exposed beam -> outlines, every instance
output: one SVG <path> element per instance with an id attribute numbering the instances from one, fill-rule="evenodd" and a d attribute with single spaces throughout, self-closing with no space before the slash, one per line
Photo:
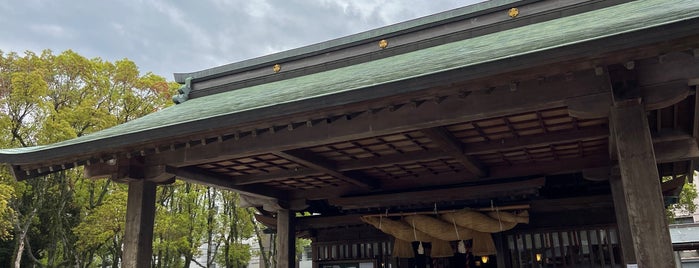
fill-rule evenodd
<path id="1" fill-rule="evenodd" d="M 487 170 L 476 159 L 464 153 L 464 147 L 462 143 L 447 130 L 441 127 L 436 127 L 422 130 L 423 134 L 442 149 L 446 154 L 454 158 L 463 165 L 470 172 L 479 177 L 483 177 L 487 175 Z"/>
<path id="2" fill-rule="evenodd" d="M 432 204 L 443 201 L 452 201 L 491 198 L 499 196 L 514 194 L 532 194 L 538 192 L 538 188 L 543 187 L 545 181 L 544 177 L 525 181 L 503 183 L 474 186 L 458 187 L 443 189 L 382 194 L 335 198 L 329 200 L 330 204 L 342 207 L 344 209 L 377 208 L 401 205 L 407 202 L 413 204 Z"/>
<path id="3" fill-rule="evenodd" d="M 512 165 L 501 165 L 491 166 L 488 177 L 478 178 L 473 174 L 469 172 L 465 172 L 437 174 L 417 174 L 417 176 L 400 178 L 400 179 L 383 181 L 381 187 L 383 191 L 409 192 L 414 191 L 423 187 L 433 187 L 438 186 L 445 187 L 452 185 L 463 183 L 484 183 L 490 180 L 518 177 L 547 175 L 569 173 L 577 172 L 586 168 L 610 167 L 610 161 L 608 156 L 605 152 L 604 154 L 590 155 L 583 158 L 575 158 L 533 163 L 527 163 Z M 290 193 L 290 199 L 326 199 L 346 195 L 363 193 L 349 187 L 335 187 L 315 190 L 295 191 Z M 414 198 L 406 198 L 406 201 L 413 202 Z"/>
<path id="4" fill-rule="evenodd" d="M 605 177 L 612 173 L 612 161 L 606 151 L 580 158 L 571 158 L 548 161 L 510 165 L 490 165 L 488 177 L 477 178 L 470 172 L 436 174 L 418 174 L 412 177 L 407 177 L 394 180 L 383 181 L 381 189 L 386 191 L 410 191 L 420 187 L 452 185 L 467 182 L 471 183 L 496 179 L 530 176 L 539 176 L 579 172 L 586 169 L 598 168 L 607 170 Z M 699 157 L 699 149 L 687 135 L 657 137 L 654 141 L 654 149 L 656 153 L 656 160 L 669 162 Z M 353 187 L 334 187 L 322 189 L 290 192 L 290 199 L 325 199 L 350 194 L 360 193 Z M 410 153 L 403 156 L 409 157 Z"/>
<path id="5" fill-rule="evenodd" d="M 239 186 L 235 185 L 231 177 L 223 175 L 212 173 L 203 169 L 197 168 L 179 168 L 168 166 L 165 169 L 166 172 L 174 175 L 178 178 L 189 182 L 206 185 L 257 197 L 271 199 L 280 199 L 285 200 L 287 195 L 285 192 L 273 190 L 271 187 L 263 187 L 247 186 L 243 185 Z"/>
<path id="6" fill-rule="evenodd" d="M 512 165 L 499 165 L 491 166 L 489 175 L 480 179 L 468 172 L 436 174 L 426 173 L 391 181 L 384 181 L 381 189 L 390 190 L 404 190 L 409 185 L 420 187 L 454 184 L 482 180 L 523 176 L 554 174 L 573 172 L 594 168 L 601 168 L 605 170 L 599 179 L 606 180 L 610 173 L 610 159 L 606 152 L 581 158 L 572 158 L 541 162 Z M 605 137 L 607 130 L 603 128 L 589 128 L 576 131 L 550 132 L 550 134 L 533 136 L 532 138 L 521 137 L 519 141 L 515 139 L 505 139 L 501 143 L 485 142 L 473 144 L 474 153 L 485 153 L 500 150 L 501 146 L 514 149 L 542 144 L 548 135 L 552 136 L 552 141 L 564 142 L 569 140 L 565 134 L 572 135 L 570 139 L 575 140 L 589 138 L 593 139 Z M 699 148 L 691 137 L 685 134 L 675 134 L 656 137 L 654 143 L 657 163 L 662 163 L 699 158 Z M 379 166 L 430 160 L 444 158 L 444 154 L 435 150 L 391 155 L 376 158 L 344 161 L 332 164 L 339 171 L 359 170 Z M 259 175 L 259 181 L 253 176 L 245 176 L 247 184 L 251 184 L 299 176 L 303 174 L 316 174 L 320 171 L 305 168 L 294 171 L 289 171 Z M 293 193 L 292 198 L 309 197 L 314 195 L 325 198 L 339 195 L 350 190 L 340 187 L 336 189 L 306 190 L 301 195 Z M 232 176 L 231 180 L 238 184 L 237 176 Z"/>
<path id="7" fill-rule="evenodd" d="M 297 231 L 313 229 L 318 229 L 341 226 L 360 225 L 365 223 L 360 219 L 360 215 L 342 215 L 340 216 L 315 216 L 303 217 L 297 218 L 297 223 L 296 227 Z"/>
<path id="8" fill-rule="evenodd" d="M 687 135 L 678 135 L 675 139 L 656 142 L 654 138 L 653 145 L 655 157 L 657 163 L 664 163 L 695 159 L 699 157 L 699 148 L 694 137 Z"/>
<path id="9" fill-rule="evenodd" d="M 514 150 L 529 147 L 536 147 L 551 144 L 555 144 L 583 140 L 597 139 L 607 137 L 609 132 L 607 127 L 588 127 L 586 128 L 550 132 L 543 134 L 504 139 L 493 141 L 489 141 L 466 144 L 464 146 L 465 150 L 468 155 L 474 155 L 488 153 L 492 153 L 504 150 Z M 432 149 L 430 150 L 418 151 L 400 154 L 395 154 L 383 156 L 336 162 L 328 165 L 333 166 L 336 171 L 343 172 L 355 170 L 360 170 L 369 168 L 434 160 L 448 158 L 452 156 L 446 155 L 441 151 Z M 267 182 L 281 179 L 311 175 L 321 173 L 316 170 L 308 168 L 300 168 L 295 170 L 282 171 L 260 175 L 245 175 L 232 177 L 236 185 L 243 185 Z"/>
<path id="10" fill-rule="evenodd" d="M 609 129 L 605 127 L 596 126 L 594 127 L 588 127 L 577 129 L 549 132 L 537 135 L 522 136 L 514 138 L 500 139 L 498 140 L 472 143 L 464 145 L 465 152 L 468 154 L 477 154 L 494 153 L 505 150 L 515 150 L 530 147 L 535 147 L 546 146 L 551 144 L 555 144 L 571 142 L 582 140 L 590 140 L 608 137 L 609 133 Z"/>
<path id="11" fill-rule="evenodd" d="M 592 155 L 580 158 L 573 158 L 549 161 L 542 162 L 526 163 L 514 165 L 506 165 L 492 166 L 490 176 L 493 178 L 506 178 L 522 176 L 539 175 L 550 175 L 577 172 L 587 168 L 607 166 L 611 163 L 606 154 L 600 154 L 598 155 Z"/>
<path id="12" fill-rule="evenodd" d="M 530 204 L 532 214 L 533 213 L 556 212 L 563 212 L 577 210 L 611 208 L 615 205 L 611 195 L 598 195 L 596 196 L 590 196 L 566 198 L 533 200 Z"/>
<path id="13" fill-rule="evenodd" d="M 372 189 L 378 187 L 378 181 L 362 176 L 354 176 L 347 173 L 338 171 L 331 161 L 317 156 L 317 155 L 305 150 L 291 150 L 289 151 L 285 151 L 275 152 L 276 155 L 291 161 L 332 176 L 355 185 L 365 188 Z"/>
<path id="14" fill-rule="evenodd" d="M 368 168 L 402 164 L 434 160 L 449 157 L 437 150 L 424 150 L 398 154 L 394 154 L 376 157 L 366 158 L 337 162 L 335 164 L 338 170 L 343 171 L 367 169 Z"/>
<path id="15" fill-rule="evenodd" d="M 299 169 L 288 170 L 259 174 L 246 175 L 232 176 L 233 183 L 236 185 L 247 185 L 252 184 L 269 182 L 277 180 L 289 178 L 304 177 L 312 175 L 324 174 L 322 173 L 324 172 L 308 168 L 297 168 Z"/>

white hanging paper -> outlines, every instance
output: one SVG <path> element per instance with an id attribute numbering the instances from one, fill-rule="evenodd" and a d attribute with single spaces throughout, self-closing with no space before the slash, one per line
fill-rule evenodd
<path id="1" fill-rule="evenodd" d="M 457 247 L 458 253 L 465 254 L 466 252 L 466 248 L 465 244 L 463 240 L 460 240 Z"/>

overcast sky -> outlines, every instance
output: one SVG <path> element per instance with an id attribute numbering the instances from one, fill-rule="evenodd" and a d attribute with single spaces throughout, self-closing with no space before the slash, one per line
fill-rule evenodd
<path id="1" fill-rule="evenodd" d="M 0 0 L 0 49 L 6 53 L 12 51 L 21 53 L 27 50 L 39 52 L 44 49 L 52 49 L 56 55 L 69 48 L 88 58 L 98 57 L 111 61 L 127 58 L 135 62 L 143 73 L 150 71 L 171 80 L 173 72 L 192 72 L 328 40 L 475 3 L 483 0 L 210 0 L 175 1 L 155 0 L 130 0 L 108 1 L 82 0 Z"/>

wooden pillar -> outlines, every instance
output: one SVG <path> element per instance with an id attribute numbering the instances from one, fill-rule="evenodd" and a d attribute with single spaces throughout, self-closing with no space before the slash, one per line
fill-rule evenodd
<path id="1" fill-rule="evenodd" d="M 124 250 L 122 256 L 122 267 L 127 268 L 144 268 L 151 267 L 153 232 L 155 213 L 155 205 L 156 185 L 153 181 L 139 180 L 129 182 L 125 232 L 124 243 Z"/>
<path id="2" fill-rule="evenodd" d="M 317 242 L 317 238 L 313 238 L 311 243 L 312 255 L 312 268 L 318 268 L 320 267 L 318 262 L 319 256 L 318 247 L 316 243 Z"/>
<path id="3" fill-rule="evenodd" d="M 501 233 L 503 232 L 493 233 L 497 254 L 496 255 L 496 259 L 497 267 L 504 267 L 502 268 L 509 267 L 507 263 L 505 258 L 507 253 L 507 245 L 506 236 Z"/>
<path id="4" fill-rule="evenodd" d="M 663 202 L 659 175 L 656 164 L 649 127 L 645 110 L 642 104 L 638 103 L 632 104 L 626 103 L 621 106 L 612 108 L 610 114 L 618 157 L 621 179 L 621 185 L 628 217 L 628 223 L 618 221 L 620 230 L 624 228 L 630 231 L 635 259 L 640 267 L 673 267 L 674 263 L 668 225 L 666 221 Z"/>
<path id="5" fill-rule="evenodd" d="M 622 184 L 621 177 L 617 176 L 611 176 L 609 180 L 613 198 L 618 231 L 622 250 L 624 265 L 637 263 L 635 253 L 631 231 L 629 227 L 629 218 L 626 200 Z"/>
<path id="6" fill-rule="evenodd" d="M 296 266 L 295 237 L 295 224 L 294 226 L 295 214 L 293 211 L 286 209 L 281 209 L 277 211 L 277 254 L 276 252 L 277 267 L 282 268 L 292 268 Z"/>

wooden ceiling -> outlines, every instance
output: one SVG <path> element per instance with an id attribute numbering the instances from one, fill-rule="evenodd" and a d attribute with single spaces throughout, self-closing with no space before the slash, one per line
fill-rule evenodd
<path id="1" fill-rule="evenodd" d="M 466 182 L 482 177 L 490 177 L 490 171 L 537 165 L 551 162 L 590 158 L 606 159 L 608 152 L 608 118 L 579 119 L 569 116 L 566 107 L 555 108 L 455 124 L 445 126 L 339 142 L 282 152 L 256 155 L 203 164 L 195 166 L 211 173 L 229 177 L 238 185 L 260 184 L 282 190 L 307 190 L 349 186 L 359 181 L 372 181 L 379 185 L 383 185 L 382 190 L 392 190 L 386 185 L 395 185 L 429 177 L 431 185 L 440 185 Z"/>

